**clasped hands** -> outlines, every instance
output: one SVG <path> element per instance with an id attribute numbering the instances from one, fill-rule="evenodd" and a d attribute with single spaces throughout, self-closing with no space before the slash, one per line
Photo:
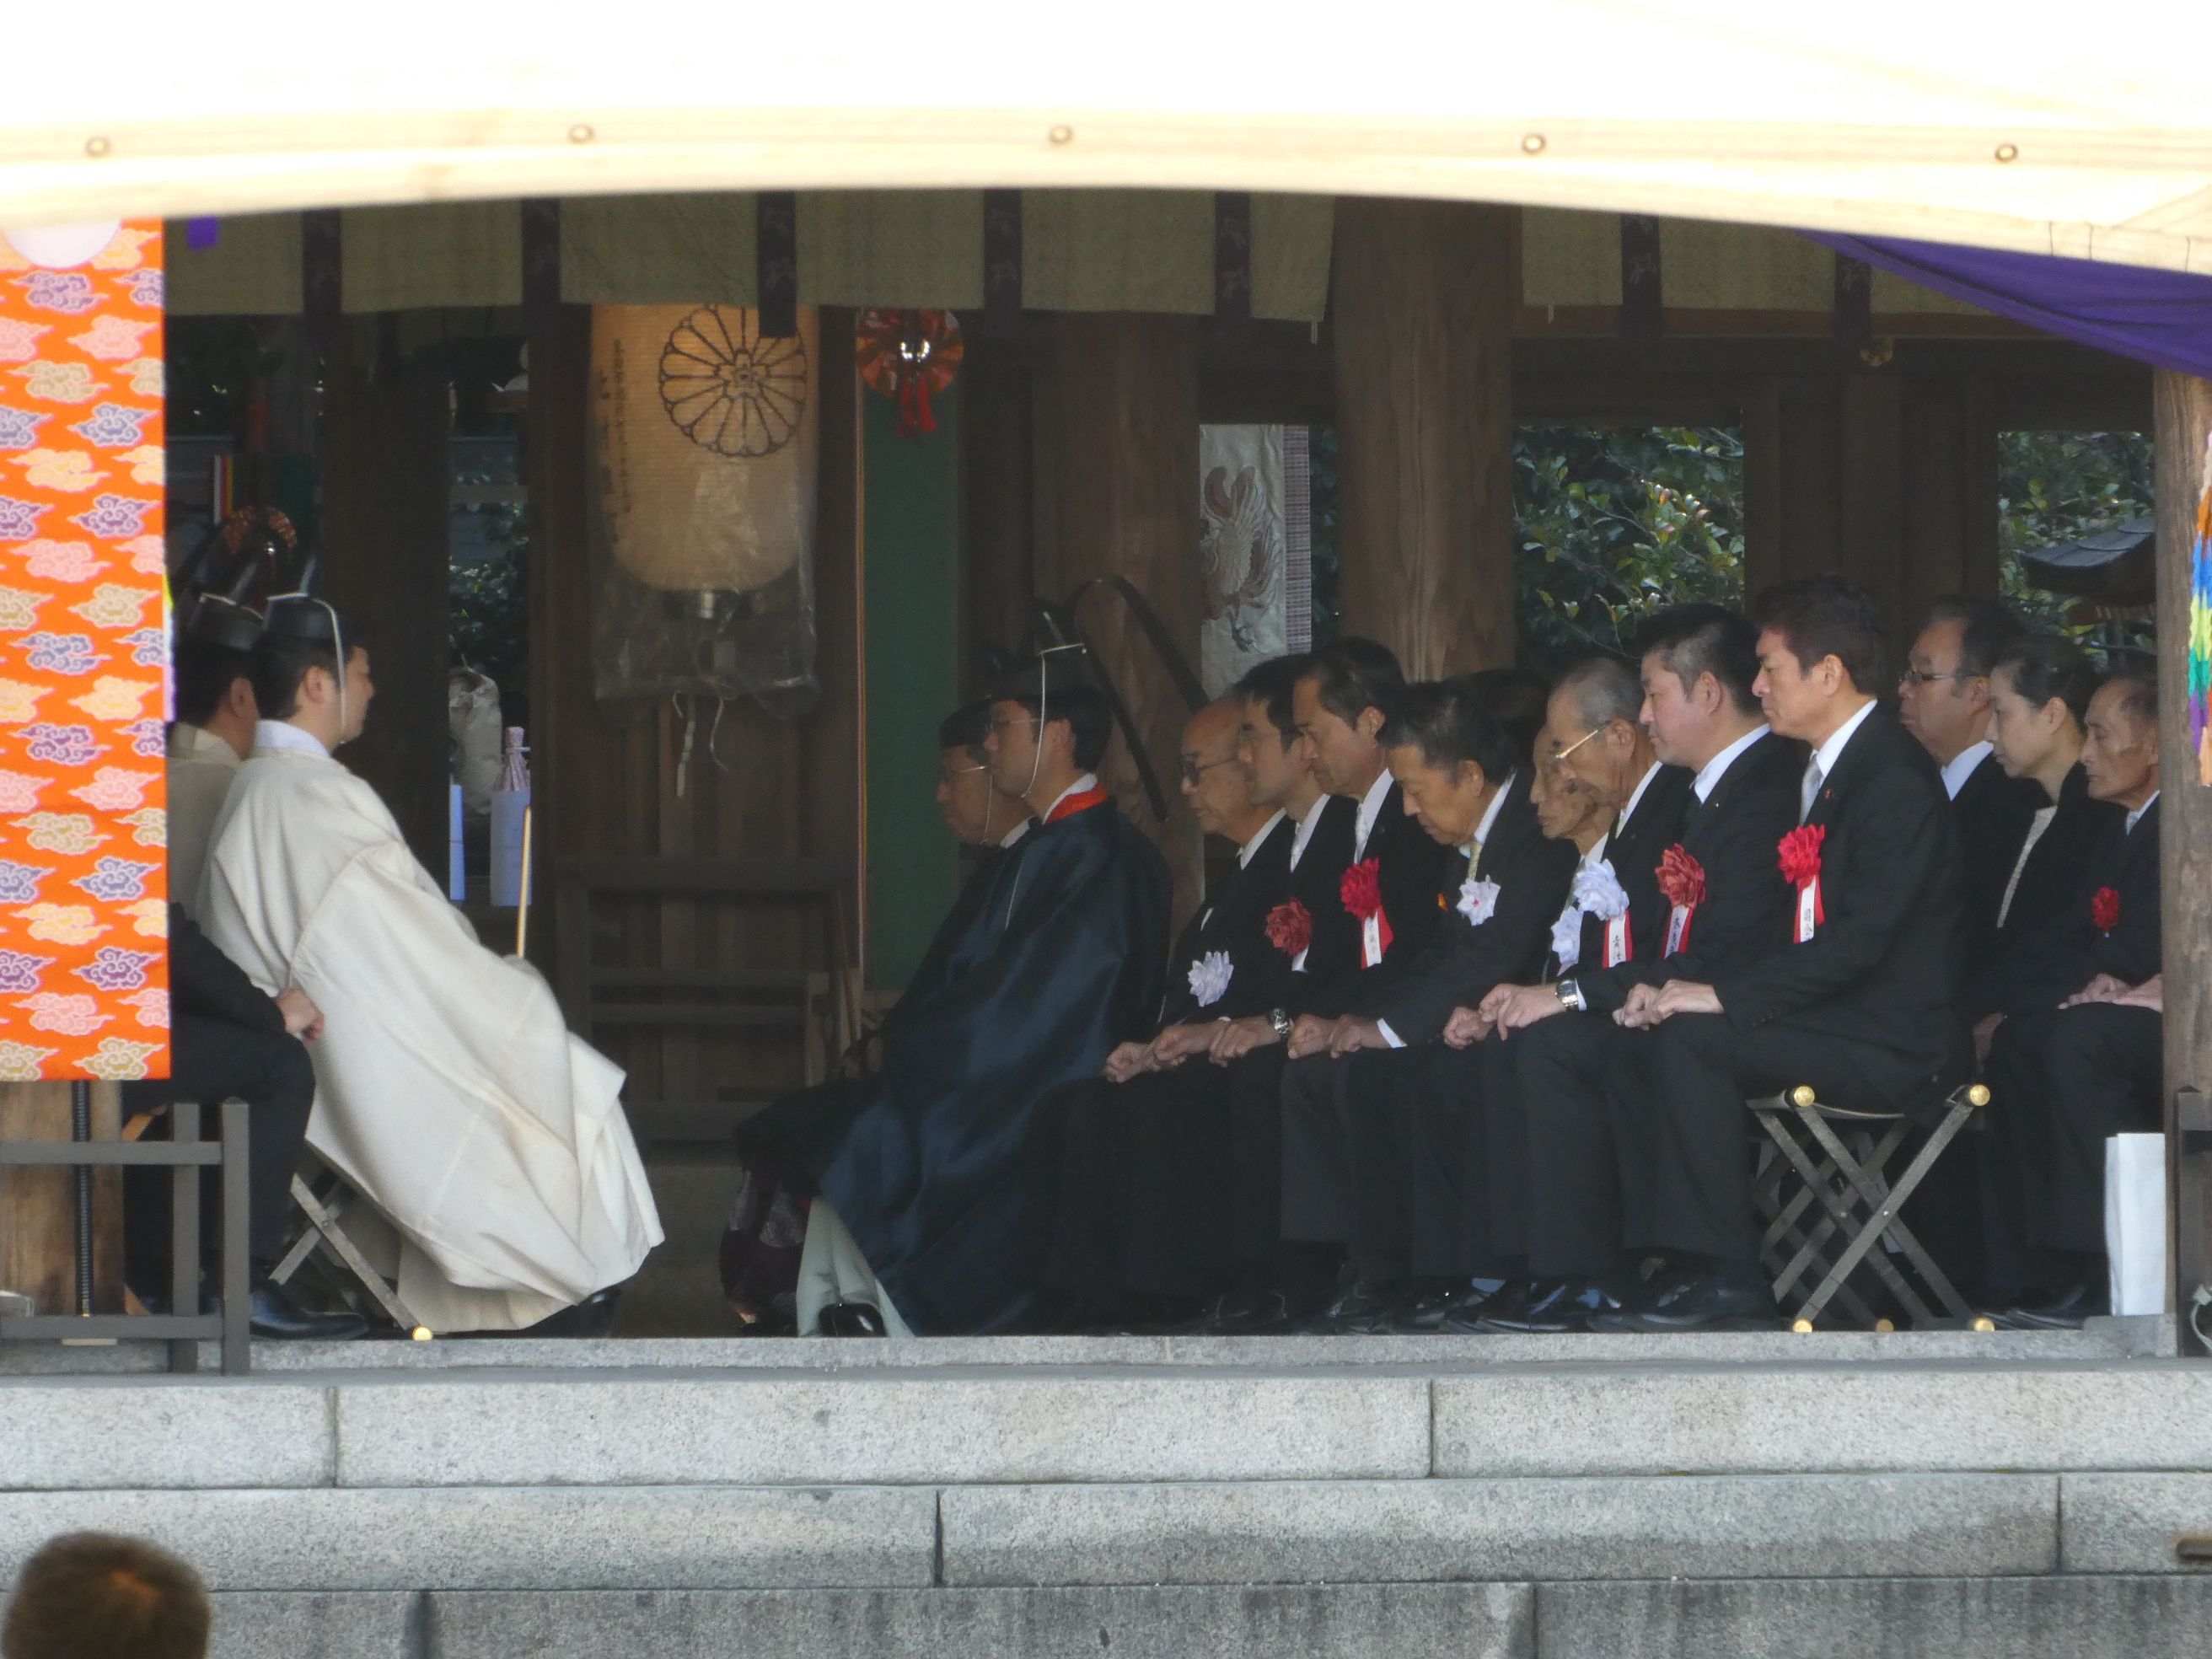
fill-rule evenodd
<path id="1" fill-rule="evenodd" d="M 1443 1040 L 1450 1046 L 1461 1048 L 1496 1036 L 1499 1040 L 1569 1009 L 1552 984 L 1495 987 L 1477 1006 L 1456 1008 L 1444 1027 Z M 1710 984 L 1673 980 L 1660 987 L 1640 985 L 1633 988 L 1622 1008 L 1612 1015 L 1616 1023 L 1631 1029 L 1649 1029 L 1679 1013 L 1718 1013 L 1723 1011 L 1717 994 Z"/>

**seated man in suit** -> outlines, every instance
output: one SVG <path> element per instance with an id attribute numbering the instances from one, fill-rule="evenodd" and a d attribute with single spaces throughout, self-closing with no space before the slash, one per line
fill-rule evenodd
<path id="1" fill-rule="evenodd" d="M 2027 1329 L 2072 1327 L 2105 1309 L 2107 1283 L 2104 1249 L 2104 1139 L 2112 1134 L 2156 1130 L 2162 1121 L 2162 994 L 2159 989 L 2161 948 L 2158 799 L 2160 785 L 2156 680 L 2150 667 L 2127 666 L 2112 672 L 2091 701 L 2082 758 L 2089 795 L 2120 810 L 2092 853 L 2086 877 L 2060 915 L 2025 950 L 2034 961 L 2016 987 L 2016 1013 L 1997 1026 L 1990 1048 L 1987 1212 L 1992 1286 L 2022 1292 L 2002 1322 Z"/>
<path id="2" fill-rule="evenodd" d="M 1298 829 L 1282 804 L 1255 800 L 1250 772 L 1241 757 L 1245 698 L 1234 693 L 1193 714 L 1185 729 L 1181 757 L 1182 791 L 1203 832 L 1236 848 L 1236 866 L 1183 928 L 1170 966 L 1158 1030 L 1122 1044 L 1108 1057 L 1102 1076 L 1064 1089 L 1042 1115 L 1058 1119 L 1038 1139 L 1038 1180 L 1055 1195 L 1043 1209 L 1045 1279 L 1071 1298 L 1067 1323 L 1096 1324 L 1176 1310 L 1176 1293 L 1191 1289 L 1177 1270 L 1182 1252 L 1158 1249 L 1160 1230 L 1149 1224 L 1154 1200 L 1136 1184 L 1139 1169 L 1148 1188 L 1183 1173 L 1207 1179 L 1206 1159 L 1163 1155 L 1189 1125 L 1191 1097 L 1209 1086 L 1205 1066 L 1188 1064 L 1208 1048 L 1219 1023 L 1279 1006 L 1291 989 L 1292 958 L 1270 938 L 1270 919 L 1291 898 L 1292 846 Z"/>
<path id="3" fill-rule="evenodd" d="M 1771 1324 L 1777 1311 L 1759 1257 L 1745 1100 L 1805 1084 L 1838 1107 L 1922 1112 L 1933 1109 L 1960 1066 L 1964 1037 L 1953 1006 L 1960 880 L 1955 827 L 1935 763 L 1876 700 L 1885 655 L 1878 612 L 1865 590 L 1837 576 L 1819 576 L 1771 589 L 1758 605 L 1759 673 L 1753 687 L 1773 731 L 1811 745 L 1800 794 L 1801 822 L 1775 849 L 1793 893 L 1786 928 L 1765 951 L 1716 962 L 1707 981 L 1670 980 L 1632 1019 L 1656 1026 L 1647 1094 L 1658 1126 L 1651 1185 L 1651 1238 L 1677 1265 L 1627 1310 L 1592 1316 L 1595 1328 L 1670 1330 Z"/>
<path id="4" fill-rule="evenodd" d="M 1333 1021 L 1308 1018 L 1292 1034 L 1282 1088 L 1282 1225 L 1287 1239 L 1354 1247 L 1351 1273 L 1336 1297 L 1310 1322 L 1316 1330 L 1382 1329 L 1418 1289 L 1410 1280 L 1411 1208 L 1402 1147 L 1413 1102 L 1430 1091 L 1457 1091 L 1474 1069 L 1472 1058 L 1439 1042 L 1456 1007 L 1477 1004 L 1497 984 L 1532 975 L 1542 962 L 1552 924 L 1571 885 L 1577 855 L 1571 842 L 1547 841 L 1530 799 L 1530 773 L 1480 696 L 1464 679 L 1410 686 L 1379 736 L 1391 771 L 1422 830 L 1437 846 L 1452 849 L 1457 893 L 1422 951 L 1361 991 L 1350 1010 Z M 1400 1079 L 1418 1074 L 1423 1083 L 1400 1088 Z"/>
<path id="5" fill-rule="evenodd" d="M 323 1016 L 296 986 L 267 995 L 204 936 L 178 904 L 169 906 L 172 1070 L 169 1079 L 124 1084 L 125 1110 L 135 1114 L 186 1100 L 213 1107 L 236 1097 L 249 1108 L 248 1248 L 252 1290 L 250 1328 L 256 1337 L 347 1339 L 365 1334 L 365 1322 L 351 1313 L 317 1313 L 302 1310 L 267 1276 L 288 1246 L 291 1180 L 301 1158 L 315 1093 L 314 1070 L 303 1043 L 320 1036 Z M 170 1247 L 170 1204 L 174 1175 L 167 1168 L 139 1166 L 125 1170 L 126 1278 L 149 1304 L 167 1291 L 171 1277 L 161 1269 Z M 212 1189 L 203 1199 L 204 1234 L 211 1243 L 220 1221 Z M 166 1121 L 152 1133 L 166 1137 Z"/>
<path id="6" fill-rule="evenodd" d="M 2008 876 L 2017 859 L 2042 796 L 2031 783 L 2007 773 L 1995 754 L 1990 735 L 1992 676 L 1999 656 L 2025 637 L 2026 629 L 2002 604 L 1950 598 L 1937 601 L 1914 641 L 1899 684 L 1899 718 L 1938 764 L 1958 828 L 1965 873 L 1960 971 L 1969 977 L 1985 969 L 1994 958 L 1996 921 Z"/>
<path id="7" fill-rule="evenodd" d="M 1310 935 L 1306 963 L 1290 1000 L 1261 1017 L 1224 1023 L 1207 1053 L 1219 1080 L 1209 1100 L 1223 1113 L 1230 1260 L 1213 1285 L 1222 1295 L 1205 1328 L 1243 1333 L 1286 1328 L 1328 1303 L 1340 1254 L 1325 1247 L 1286 1245 L 1282 1231 L 1281 1083 L 1291 1042 L 1325 1042 L 1337 1017 L 1417 962 L 1461 884 L 1453 852 L 1423 830 L 1387 764 L 1379 736 L 1407 692 L 1395 657 L 1372 641 L 1346 636 L 1316 652 L 1299 672 L 1291 698 L 1296 727 L 1321 786 L 1353 811 L 1332 888 L 1306 889 L 1295 933 Z M 1212 1223 L 1187 1230 L 1202 1236 Z M 1207 1209 L 1223 1208 L 1217 1193 Z"/>

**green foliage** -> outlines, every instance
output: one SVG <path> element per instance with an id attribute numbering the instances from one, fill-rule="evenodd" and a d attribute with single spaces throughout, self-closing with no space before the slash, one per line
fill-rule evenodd
<path id="1" fill-rule="evenodd" d="M 2148 435 L 2135 433 L 2013 431 L 1998 434 L 1998 502 L 2002 593 L 2033 627 L 2070 635 L 2085 646 L 2102 651 L 2153 649 L 2153 631 L 2148 621 L 2076 624 L 2069 620 L 2073 599 L 2030 586 L 2020 555 L 2152 514 L 2155 447 Z"/>
<path id="2" fill-rule="evenodd" d="M 495 504 L 465 509 L 486 519 L 484 538 L 501 544 L 501 556 L 453 564 L 450 571 L 448 634 L 453 661 L 457 666 L 464 663 L 492 678 L 499 685 L 505 724 L 524 724 L 527 690 L 526 557 L 526 511 L 521 505 Z"/>
<path id="3" fill-rule="evenodd" d="M 1668 605 L 1694 600 L 1741 604 L 1744 562 L 1741 440 L 1737 432 L 1717 428 L 1527 428 L 1516 432 L 1514 449 L 1519 660 L 1540 672 L 1553 672 L 1595 650 L 1625 653 L 1644 620 Z"/>

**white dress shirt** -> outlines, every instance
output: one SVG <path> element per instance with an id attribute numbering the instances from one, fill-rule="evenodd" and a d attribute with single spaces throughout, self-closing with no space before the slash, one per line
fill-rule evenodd
<path id="1" fill-rule="evenodd" d="M 1297 868 L 1309 844 L 1331 797 L 1324 793 L 1317 797 L 1297 822 L 1291 850 L 1290 863 L 1292 871 Z"/>
<path id="2" fill-rule="evenodd" d="M 1628 823 L 1654 780 L 1662 769 L 1662 763 L 1655 761 L 1642 777 L 1625 805 L 1617 815 L 1614 824 L 1616 830 Z M 1610 840 L 1610 832 L 1606 839 Z"/>
<path id="3" fill-rule="evenodd" d="M 1832 775 L 1847 745 L 1873 713 L 1877 704 L 1871 699 L 1820 744 L 1809 758 L 1801 795 L 1801 823 L 1808 817 L 1819 786 Z"/>
<path id="4" fill-rule="evenodd" d="M 2125 823 L 2126 832 L 2131 835 L 2142 817 L 2158 799 L 2160 792 L 2154 791 L 2152 796 L 2140 807 L 2128 813 Z"/>
<path id="5" fill-rule="evenodd" d="M 1697 773 L 1692 784 L 1693 790 L 1700 803 L 1705 802 L 1729 769 L 1749 747 L 1771 732 L 1771 726 L 1763 721 L 1716 755 Z"/>
<path id="6" fill-rule="evenodd" d="M 1955 800 L 1960 790 L 1973 773 L 1993 751 L 1993 744 L 1984 740 L 1968 745 L 1942 768 L 1942 781 L 1948 798 Z"/>
<path id="7" fill-rule="evenodd" d="M 1239 848 L 1237 860 L 1240 870 L 1247 868 L 1261 847 L 1279 824 L 1283 822 L 1286 814 L 1279 809 L 1257 833 Z"/>
<path id="8" fill-rule="evenodd" d="M 1386 768 L 1371 784 L 1358 805 L 1355 820 L 1355 863 L 1368 856 L 1368 844 L 1385 799 L 1396 781 Z"/>

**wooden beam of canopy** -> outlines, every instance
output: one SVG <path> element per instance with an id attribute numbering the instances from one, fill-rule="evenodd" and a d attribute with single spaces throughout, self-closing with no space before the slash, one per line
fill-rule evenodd
<path id="1" fill-rule="evenodd" d="M 902 60 L 913 17 L 887 0 L 856 0 L 806 52 L 729 55 L 678 0 L 634 0 L 619 27 L 512 0 L 456 7 L 393 0 L 365 32 L 342 9 L 313 14 L 257 0 L 228 8 L 222 29 L 186 8 L 133 19 L 131 49 L 92 75 L 18 75 L 0 112 L 0 223 L 262 212 L 319 206 L 669 191 L 1028 187 L 1284 191 L 1508 202 L 1946 240 L 2196 270 L 2212 262 L 2212 123 L 2197 53 L 2143 49 L 2170 32 L 2168 0 L 2107 0 L 2092 29 L 2054 0 L 2027 0 L 1994 29 L 1981 9 L 1865 0 L 1844 46 L 1825 12 L 1757 0 L 1534 0 L 1506 8 L 1377 0 L 1349 30 L 1335 10 L 1296 0 L 1255 31 L 1242 10 L 1131 0 L 1064 52 L 1036 51 L 1033 10 L 1014 0 L 954 0 L 932 15 L 933 39 L 952 43 L 916 69 Z M 8 46 L 13 64 L 68 65 L 82 57 L 81 23 L 67 8 L 16 8 Z"/>

